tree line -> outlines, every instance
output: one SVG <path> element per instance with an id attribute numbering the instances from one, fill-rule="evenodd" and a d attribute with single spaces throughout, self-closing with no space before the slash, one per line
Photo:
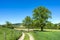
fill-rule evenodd
<path id="1" fill-rule="evenodd" d="M 51 22 L 47 20 L 50 18 L 52 18 L 51 14 L 52 14 L 50 10 L 49 11 L 46 7 L 42 6 L 39 6 L 41 7 L 38 7 L 33 10 L 33 12 L 32 16 L 33 14 L 32 19 L 30 16 L 26 16 L 24 20 L 23 19 L 23 24 L 26 28 L 30 29 L 28 28 L 36 28 L 34 27 L 38 28 L 42 29 L 40 30 L 43 31 L 43 28 L 56 29 L 60 29 L 59 25 L 60 27 L 60 24 L 54 24 Z"/>

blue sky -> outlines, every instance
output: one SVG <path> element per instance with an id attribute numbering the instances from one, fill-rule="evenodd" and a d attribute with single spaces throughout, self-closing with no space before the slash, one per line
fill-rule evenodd
<path id="1" fill-rule="evenodd" d="M 12 23 L 21 23 L 23 19 L 27 16 L 31 16 L 32 17 L 33 12 L 34 8 L 38 7 L 39 6 L 44 6 L 49 9 L 52 13 L 52 19 L 49 19 L 49 21 L 51 21 L 53 23 L 60 23 L 60 0 L 0 0 L 0 24 L 5 24 L 6 21 L 8 21 Z"/>

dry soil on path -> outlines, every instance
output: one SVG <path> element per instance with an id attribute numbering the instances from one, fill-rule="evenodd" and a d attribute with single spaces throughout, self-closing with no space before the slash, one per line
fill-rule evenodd
<path id="1" fill-rule="evenodd" d="M 26 33 L 22 33 L 22 36 L 17 40 L 24 40 L 25 34 Z"/>

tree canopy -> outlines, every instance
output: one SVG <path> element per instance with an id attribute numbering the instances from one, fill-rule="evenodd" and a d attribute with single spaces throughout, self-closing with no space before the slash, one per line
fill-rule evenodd
<path id="1" fill-rule="evenodd" d="M 41 6 L 37 8 L 35 8 L 33 12 L 34 12 L 33 15 L 34 20 L 36 20 L 36 23 L 41 27 L 41 31 L 43 31 L 43 27 L 45 26 L 46 22 L 47 20 L 48 22 L 48 18 L 51 18 L 51 12 L 46 8 L 42 6 Z"/>

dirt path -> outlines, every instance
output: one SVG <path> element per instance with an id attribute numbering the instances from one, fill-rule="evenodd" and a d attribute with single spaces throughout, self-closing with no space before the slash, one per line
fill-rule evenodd
<path id="1" fill-rule="evenodd" d="M 24 40 L 25 34 L 26 33 L 22 33 L 22 36 L 17 40 Z"/>
<path id="2" fill-rule="evenodd" d="M 29 33 L 27 33 L 30 39 L 30 40 L 34 40 L 34 37 Z"/>

